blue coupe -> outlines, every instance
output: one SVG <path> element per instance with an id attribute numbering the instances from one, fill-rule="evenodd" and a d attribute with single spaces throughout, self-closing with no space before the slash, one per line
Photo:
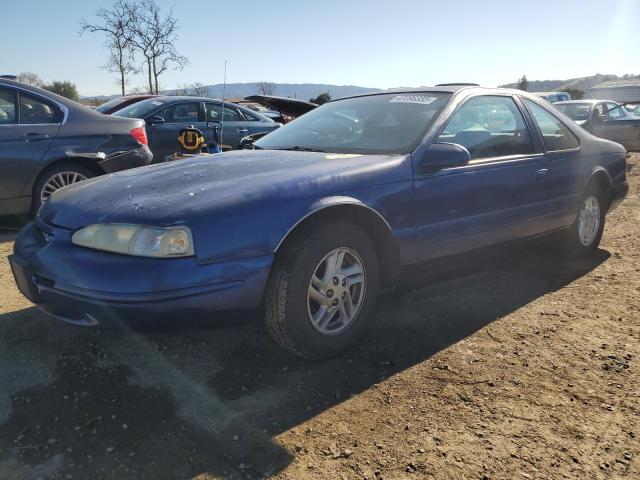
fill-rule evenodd
<path id="1" fill-rule="evenodd" d="M 600 242 L 606 215 L 627 195 L 625 148 L 615 143 L 594 137 L 544 100 L 521 91 L 464 86 L 449 86 L 410 91 L 377 93 L 330 102 L 257 141 L 253 149 L 134 169 L 82 182 L 55 192 L 18 236 L 10 261 L 19 289 L 41 309 L 68 322 L 89 326 L 111 321 L 172 317 L 175 321 L 220 310 L 261 308 L 267 330 L 281 346 L 304 357 L 318 358 L 336 354 L 358 339 L 370 322 L 378 291 L 392 285 L 409 266 L 503 242 L 554 233 L 569 252 L 583 256 L 594 252 Z"/>

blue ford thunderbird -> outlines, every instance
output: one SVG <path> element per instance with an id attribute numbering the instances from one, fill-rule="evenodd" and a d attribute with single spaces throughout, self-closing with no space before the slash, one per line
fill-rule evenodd
<path id="1" fill-rule="evenodd" d="M 81 182 L 55 192 L 18 236 L 10 262 L 20 291 L 43 310 L 65 321 L 83 325 L 171 316 L 177 322 L 186 317 L 210 315 L 212 311 L 261 308 L 267 330 L 281 346 L 305 358 L 332 356 L 356 341 L 370 322 L 378 291 L 392 285 L 404 270 L 419 263 L 499 243 L 554 233 L 569 253 L 587 256 L 599 246 L 606 215 L 627 196 L 626 150 L 618 144 L 592 136 L 547 102 L 521 91 L 464 86 L 449 86 L 410 91 L 380 93 L 332 101 L 255 142 L 252 149 L 139 168 Z"/>

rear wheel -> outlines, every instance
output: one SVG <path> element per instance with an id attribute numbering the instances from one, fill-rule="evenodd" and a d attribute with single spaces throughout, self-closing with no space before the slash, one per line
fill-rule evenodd
<path id="1" fill-rule="evenodd" d="M 35 184 L 32 205 L 34 215 L 42 204 L 46 202 L 51 195 L 57 190 L 66 186 L 71 185 L 95 176 L 95 175 L 89 168 L 72 163 L 65 162 L 53 166 L 42 172 Z"/>
<path id="2" fill-rule="evenodd" d="M 265 292 L 264 317 L 267 330 L 277 343 L 292 352 L 306 358 L 322 358 L 334 355 L 345 349 L 358 340 L 368 325 L 377 296 L 379 280 L 378 261 L 374 245 L 364 231 L 356 225 L 345 223 L 335 223 L 312 228 L 296 238 L 278 254 Z"/>
<path id="3" fill-rule="evenodd" d="M 606 202 L 606 197 L 603 193 L 600 188 L 594 186 L 586 190 L 581 200 L 579 212 L 573 224 L 565 233 L 565 241 L 570 251 L 574 254 L 580 256 L 590 255 L 596 251 L 600 243 L 604 228 L 606 210 L 608 206 Z"/>

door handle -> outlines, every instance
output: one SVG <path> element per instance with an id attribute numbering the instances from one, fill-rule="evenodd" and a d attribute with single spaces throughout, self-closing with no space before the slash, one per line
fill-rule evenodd
<path id="1" fill-rule="evenodd" d="M 30 142 L 40 141 L 45 140 L 49 138 L 49 134 L 29 133 L 24 135 L 25 141 Z"/>
<path id="2" fill-rule="evenodd" d="M 246 128 L 238 128 L 237 131 L 237 133 L 247 133 L 248 131 L 248 129 Z"/>
<path id="3" fill-rule="evenodd" d="M 544 168 L 545 169 L 540 169 L 535 172 L 534 176 L 534 180 L 539 181 L 543 180 L 546 176 L 548 173 L 548 169 Z"/>

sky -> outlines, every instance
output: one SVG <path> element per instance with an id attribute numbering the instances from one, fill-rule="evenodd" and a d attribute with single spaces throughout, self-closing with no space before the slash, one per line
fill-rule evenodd
<path id="1" fill-rule="evenodd" d="M 224 61 L 228 62 L 227 82 L 322 83 L 387 88 L 431 85 L 446 82 L 472 82 L 492 86 L 515 81 L 525 73 L 529 80 L 564 79 L 603 73 L 610 74 L 640 74 L 640 0 L 321 0 L 156 0 L 164 10 L 172 9 L 179 22 L 178 51 L 189 58 L 190 64 L 181 71 L 169 71 L 161 76 L 161 88 L 170 89 L 195 82 L 206 84 L 223 83 Z M 111 6 L 111 0 L 0 0 L 2 35 L 0 42 L 0 74 L 17 74 L 24 71 L 36 72 L 44 81 L 71 80 L 85 96 L 119 93 L 115 75 L 100 69 L 107 59 L 101 34 L 79 34 L 82 18 L 94 22 L 97 8 Z M 139 75 L 130 80 L 130 87 L 145 86 L 145 76 Z"/>

